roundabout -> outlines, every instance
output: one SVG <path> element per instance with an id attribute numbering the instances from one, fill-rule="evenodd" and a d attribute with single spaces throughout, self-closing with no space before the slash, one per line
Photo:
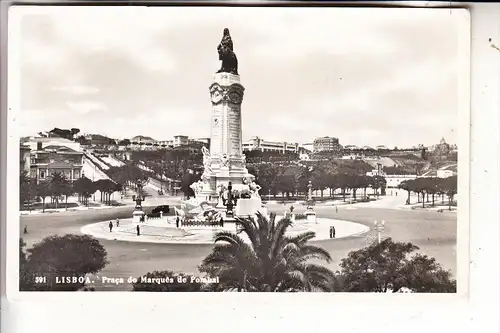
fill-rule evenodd
<path id="1" fill-rule="evenodd" d="M 85 225 L 80 229 L 81 233 L 93 236 L 100 239 L 129 242 L 154 243 L 177 244 L 213 244 L 215 234 L 222 231 L 231 232 L 236 232 L 236 223 L 226 223 L 224 227 L 182 226 L 177 229 L 174 217 L 158 220 L 153 220 L 142 223 L 135 223 L 130 219 L 120 220 L 119 226 L 114 225 L 111 231 L 109 229 L 109 221 L 102 222 Z M 299 220 L 295 221 L 287 231 L 286 236 L 294 236 L 304 232 L 315 232 L 316 236 L 313 240 L 323 240 L 330 239 L 329 231 L 331 226 L 335 227 L 336 235 L 336 239 L 360 235 L 369 231 L 371 229 L 363 224 L 328 218 L 318 218 L 316 223 Z M 247 242 L 249 241 L 245 234 L 241 232 L 240 236 Z M 137 234 L 137 226 L 139 226 L 140 234 Z"/>
<path id="2" fill-rule="evenodd" d="M 132 217 L 133 207 L 118 207 L 106 209 L 20 216 L 19 226 L 20 235 L 30 248 L 47 236 L 96 232 L 102 236 L 96 236 L 107 251 L 109 263 L 99 274 L 106 276 L 125 279 L 131 276 L 137 276 L 156 270 L 168 270 L 196 274 L 201 261 L 210 253 L 213 247 L 213 241 L 208 242 L 150 241 L 147 236 L 137 236 L 135 232 L 129 236 L 129 240 L 111 237 L 107 224 L 111 221 L 115 224 L 116 219 L 120 217 L 120 225 L 125 226 L 128 218 Z M 331 220 L 336 229 L 336 239 L 329 239 L 329 223 L 318 223 L 316 237 L 311 242 L 329 251 L 333 261 L 325 266 L 333 270 L 337 270 L 341 261 L 351 251 L 360 249 L 376 239 L 373 220 L 386 221 L 385 229 L 382 234 L 382 238 L 391 237 L 396 241 L 410 242 L 420 248 L 419 252 L 435 258 L 446 269 L 450 269 L 455 276 L 457 267 L 456 247 L 457 241 L 457 220 L 456 213 L 443 214 L 432 211 L 399 209 L 400 204 L 404 204 L 404 196 L 383 198 L 379 202 L 380 206 L 356 204 L 349 206 L 358 209 L 347 209 L 347 206 L 339 206 L 337 211 L 334 206 L 315 207 L 319 221 L 323 219 Z M 364 226 L 367 231 L 360 234 L 353 233 L 349 236 L 342 234 L 344 228 L 336 221 L 349 221 Z M 280 204 L 267 204 L 268 209 L 282 216 L 290 207 Z M 96 285 L 96 290 L 130 290 L 130 286 L 125 284 L 120 286 L 110 285 Z M 178 205 L 178 201 L 166 200 L 158 204 Z M 206 239 L 213 237 L 213 232 L 206 233 Z M 304 209 L 297 207 L 295 213 L 300 214 Z M 27 225 L 28 234 L 23 234 L 23 229 Z M 99 227 L 100 231 L 92 231 Z M 112 234 L 118 230 L 113 228 Z M 175 223 L 170 225 L 175 228 Z"/>

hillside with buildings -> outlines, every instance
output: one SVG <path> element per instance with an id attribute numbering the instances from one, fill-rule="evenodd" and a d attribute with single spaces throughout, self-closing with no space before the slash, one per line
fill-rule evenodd
<path id="1" fill-rule="evenodd" d="M 210 138 L 190 138 L 184 135 L 177 135 L 167 140 L 158 140 L 146 135 L 137 135 L 128 139 L 115 139 L 99 134 L 79 134 L 80 130 L 76 128 L 68 129 L 56 128 L 48 132 L 42 132 L 36 137 L 26 137 L 21 139 L 20 146 L 21 158 L 19 167 L 38 183 L 45 180 L 55 173 L 62 173 L 71 182 L 84 176 L 93 181 L 109 179 L 109 171 L 129 165 L 135 165 L 153 175 L 158 183 L 168 180 L 171 189 L 177 181 L 187 184 L 184 190 L 189 191 L 189 184 L 197 178 L 202 167 L 202 147 L 210 148 Z M 263 138 L 255 136 L 242 144 L 248 167 L 257 170 L 259 165 L 268 165 L 284 177 L 307 177 L 308 169 L 320 170 L 324 173 L 354 174 L 385 177 L 388 187 L 397 187 L 402 181 L 424 176 L 445 178 L 457 174 L 457 147 L 442 140 L 438 144 L 427 147 L 420 145 L 405 149 L 399 148 L 389 149 L 385 146 L 379 145 L 374 148 L 366 146 L 341 145 L 338 138 L 325 136 L 317 138 L 310 143 L 268 141 Z"/>

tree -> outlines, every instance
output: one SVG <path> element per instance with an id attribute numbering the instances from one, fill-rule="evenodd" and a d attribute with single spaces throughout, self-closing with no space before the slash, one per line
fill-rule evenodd
<path id="1" fill-rule="evenodd" d="M 373 181 L 373 177 L 369 176 L 360 176 L 359 185 L 364 191 L 364 199 L 367 199 L 367 195 L 366 192 L 368 187 L 372 186 Z"/>
<path id="2" fill-rule="evenodd" d="M 296 180 L 297 188 L 299 192 L 307 193 L 309 181 L 313 181 L 315 171 L 315 167 L 311 165 L 303 165 L 303 167 L 296 175 Z"/>
<path id="3" fill-rule="evenodd" d="M 49 191 L 52 201 L 56 203 L 56 210 L 58 207 L 58 202 L 60 197 L 62 196 L 67 194 L 71 192 L 70 188 L 71 186 L 69 182 L 62 173 L 56 172 L 51 175 L 49 179 Z M 67 198 L 66 201 L 67 203 Z M 67 209 L 67 204 L 66 207 Z"/>
<path id="4" fill-rule="evenodd" d="M 448 197 L 449 201 L 449 210 L 451 210 L 451 207 L 454 195 L 457 193 L 457 176 L 452 176 L 445 179 L 444 180 L 444 185 L 446 189 L 446 193 Z"/>
<path id="5" fill-rule="evenodd" d="M 332 197 L 337 189 L 340 188 L 340 182 L 339 175 L 335 173 L 331 172 L 328 172 L 327 175 L 327 183 L 330 190 L 330 197 Z"/>
<path id="6" fill-rule="evenodd" d="M 203 284 L 195 282 L 191 283 L 190 277 L 184 274 L 165 270 L 166 271 L 156 271 L 150 272 L 143 276 L 137 278 L 137 282 L 133 283 L 133 291 L 165 292 L 197 292 L 201 291 Z M 181 278 L 185 278 L 188 282 L 182 282 Z"/>
<path id="7" fill-rule="evenodd" d="M 29 206 L 29 210 L 31 210 L 31 202 L 30 202 L 34 197 L 36 194 L 35 189 L 36 191 L 36 185 L 33 179 L 30 178 L 27 171 L 22 171 L 20 175 L 20 201 L 21 207 L 23 206 L 25 202 L 27 202 Z"/>
<path id="8" fill-rule="evenodd" d="M 194 196 L 194 194 L 195 194 L 193 190 L 190 186 L 195 182 L 199 180 L 200 176 L 195 174 L 195 173 L 186 172 L 183 177 L 182 180 L 181 185 L 181 189 L 185 196 L 188 197 Z"/>
<path id="9" fill-rule="evenodd" d="M 399 292 L 405 289 L 409 289 L 413 292 L 450 293 L 456 292 L 456 281 L 451 278 L 451 273 L 442 269 L 435 259 L 415 252 L 420 248 L 410 243 L 395 242 L 390 238 L 383 240 L 380 244 L 376 243 L 362 249 L 350 252 L 347 257 L 340 262 L 341 271 L 337 273 L 337 290 L 347 292 Z"/>
<path id="10" fill-rule="evenodd" d="M 118 143 L 119 146 L 127 146 L 131 145 L 131 141 L 128 139 L 122 139 L 124 140 L 120 140 Z"/>
<path id="11" fill-rule="evenodd" d="M 77 142 L 84 146 L 86 145 L 88 145 L 86 146 L 91 145 L 91 141 L 89 140 L 84 136 L 79 136 L 74 140 Z"/>
<path id="12" fill-rule="evenodd" d="M 421 153 L 421 157 L 423 160 L 427 160 L 428 158 L 428 154 L 426 148 L 422 148 Z"/>
<path id="13" fill-rule="evenodd" d="M 402 181 L 398 186 L 398 188 L 402 189 L 407 191 L 408 196 L 406 202 L 407 206 L 408 205 L 411 203 L 410 200 L 410 195 L 412 190 L 413 184 L 413 180 L 404 180 L 406 181 Z"/>
<path id="14" fill-rule="evenodd" d="M 279 167 L 278 167 L 273 164 L 262 163 L 262 164 L 253 165 L 248 167 L 249 173 L 256 176 L 255 182 L 261 186 L 261 195 L 269 195 L 271 192 L 275 197 L 277 193 L 277 180 L 279 171 Z M 250 170 L 253 168 L 255 170 Z"/>
<path id="15" fill-rule="evenodd" d="M 431 194 L 432 198 L 432 205 L 434 208 L 435 204 L 435 196 L 438 192 L 439 191 L 439 187 L 440 179 L 432 178 L 428 178 L 428 180 L 426 186 L 426 191 L 427 195 Z"/>
<path id="16" fill-rule="evenodd" d="M 33 283 L 33 282 L 27 270 L 27 257 L 26 253 L 24 249 L 26 245 L 26 244 L 22 238 L 19 238 L 19 289 L 21 290 L 25 290 L 26 288 L 30 288 Z"/>
<path id="17" fill-rule="evenodd" d="M 312 183 L 315 185 L 314 188 L 320 190 L 321 196 L 322 198 L 323 196 L 324 190 L 327 188 L 328 184 L 328 175 L 325 169 L 323 168 L 316 168 L 313 172 L 313 178 Z"/>
<path id="18" fill-rule="evenodd" d="M 356 194 L 358 189 L 363 187 L 363 183 L 362 185 L 363 180 L 363 176 L 355 175 L 351 175 L 349 178 L 349 186 L 352 190 L 353 194 L 353 199 L 356 200 Z"/>
<path id="19" fill-rule="evenodd" d="M 257 218 L 237 219 L 237 225 L 240 231 L 249 239 L 250 243 L 246 243 L 240 235 L 229 232 L 220 232 L 216 234 L 215 242 L 216 244 L 212 251 L 203 261 L 199 269 L 210 276 L 219 277 L 219 284 L 215 289 L 220 290 L 229 290 L 267 292 L 296 291 L 330 291 L 334 275 L 332 271 L 318 264 L 309 263 L 308 259 L 315 259 L 331 261 L 330 254 L 322 248 L 307 243 L 316 236 L 314 232 L 307 232 L 291 237 L 284 236 L 291 223 L 290 219 L 282 219 L 276 223 L 274 213 L 268 218 L 258 212 Z"/>
<path id="20" fill-rule="evenodd" d="M 285 194 L 288 199 L 290 196 L 290 194 L 295 192 L 297 182 L 296 179 L 295 175 L 290 175 L 283 171 L 285 170 L 280 170 L 280 172 L 277 177 L 276 181 L 276 185 L 277 191 L 282 193 L 282 197 L 285 198 Z"/>
<path id="21" fill-rule="evenodd" d="M 64 138 L 70 140 L 74 139 L 73 138 L 73 135 L 71 130 L 65 129 L 61 129 L 56 127 L 50 131 L 49 132 L 50 135 L 53 136 Z"/>
<path id="22" fill-rule="evenodd" d="M 39 243 L 35 244 L 32 248 L 27 250 L 28 254 L 25 266 L 25 273 L 29 278 L 21 290 L 50 291 L 75 291 L 80 289 L 84 286 L 86 281 L 81 280 L 88 274 L 95 274 L 104 268 L 107 264 L 107 252 L 97 239 L 91 236 L 67 234 L 63 236 L 50 236 L 45 238 Z M 71 278 L 75 277 L 80 279 L 76 281 L 71 281 L 68 283 L 56 283 L 56 278 L 62 279 L 62 277 Z M 33 284 L 32 276 L 46 277 L 46 279 L 40 283 Z"/>
<path id="23" fill-rule="evenodd" d="M 108 205 L 110 204 L 111 198 L 111 194 L 115 192 L 115 191 L 119 191 L 121 187 L 119 186 L 113 181 L 109 179 L 101 179 L 99 180 L 94 182 L 94 187 L 95 189 L 100 191 L 101 197 L 101 202 L 103 202 Z"/>
<path id="24" fill-rule="evenodd" d="M 86 205 L 88 205 L 88 200 L 96 190 L 94 184 L 90 179 L 86 177 L 83 177 L 78 179 L 73 183 L 73 187 L 76 193 L 78 193 L 80 202 L 82 202 Z"/>
<path id="25" fill-rule="evenodd" d="M 42 212 L 45 212 L 45 201 L 46 197 L 51 196 L 50 185 L 49 181 L 45 180 L 41 181 L 36 185 L 35 190 L 36 196 L 40 197 L 42 201 Z"/>
<path id="26" fill-rule="evenodd" d="M 378 198 L 379 194 L 378 189 L 381 189 L 382 191 L 382 195 L 384 195 L 385 188 L 387 183 L 385 178 L 377 175 L 372 177 L 372 187 L 375 191 Z"/>
<path id="27" fill-rule="evenodd" d="M 76 136 L 79 132 L 80 134 L 80 129 L 76 128 L 71 128 L 70 131 L 71 133 L 71 137 L 74 138 L 75 138 L 75 134 Z"/>
<path id="28" fill-rule="evenodd" d="M 346 192 L 347 190 L 350 186 L 350 175 L 343 173 L 345 174 L 339 174 L 338 177 L 338 181 L 339 187 L 342 191 L 343 200 L 345 203 L 346 199 Z"/>

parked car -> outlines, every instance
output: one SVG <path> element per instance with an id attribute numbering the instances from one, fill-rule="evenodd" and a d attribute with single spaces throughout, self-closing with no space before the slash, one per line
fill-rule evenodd
<path id="1" fill-rule="evenodd" d="M 159 214 L 161 211 L 164 214 L 170 213 L 170 209 L 169 205 L 161 205 L 156 207 L 152 210 L 152 214 Z"/>

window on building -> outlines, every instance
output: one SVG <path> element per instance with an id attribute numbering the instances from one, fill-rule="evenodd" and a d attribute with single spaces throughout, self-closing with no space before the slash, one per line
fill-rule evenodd
<path id="1" fill-rule="evenodd" d="M 74 170 L 73 173 L 73 178 L 75 179 L 80 178 L 80 170 Z"/>
<path id="2" fill-rule="evenodd" d="M 46 174 L 45 170 L 40 170 L 40 179 L 45 179 L 46 175 Z"/>

